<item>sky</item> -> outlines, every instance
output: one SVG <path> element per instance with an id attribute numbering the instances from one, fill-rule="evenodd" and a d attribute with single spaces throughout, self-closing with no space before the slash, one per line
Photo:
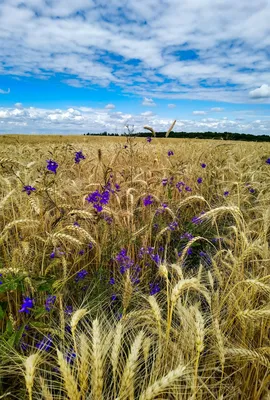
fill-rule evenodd
<path id="1" fill-rule="evenodd" d="M 29 133 L 76 134 L 99 132 L 124 133 L 126 125 L 142 132 L 145 125 L 151 126 L 157 131 L 166 131 L 176 118 L 175 131 L 201 131 L 234 132 L 270 135 L 270 0 L 264 0 L 105 0 L 0 0 L 0 133 Z"/>

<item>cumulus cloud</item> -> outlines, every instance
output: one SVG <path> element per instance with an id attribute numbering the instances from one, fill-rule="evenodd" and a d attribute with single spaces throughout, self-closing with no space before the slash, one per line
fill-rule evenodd
<path id="1" fill-rule="evenodd" d="M 270 98 L 270 86 L 266 84 L 263 84 L 262 86 L 256 89 L 249 92 L 250 97 L 255 99 Z"/>
<path id="2" fill-rule="evenodd" d="M 0 89 L 0 94 L 9 94 L 10 93 L 10 89 L 6 90 L 6 91 L 2 89 Z"/>
<path id="3" fill-rule="evenodd" d="M 218 107 L 214 107 L 210 109 L 210 111 L 215 112 L 221 112 L 225 109 L 224 108 Z"/>
<path id="4" fill-rule="evenodd" d="M 270 82 L 269 55 L 270 38 L 269 33 L 270 2 L 266 0 L 251 2 L 247 6 L 244 1 L 226 0 L 226 8 L 223 1 L 207 0 L 169 0 L 157 2 L 153 0 L 126 0 L 123 7 L 122 0 L 105 1 L 83 0 L 72 1 L 68 0 L 1 0 L 0 27 L 0 74 L 23 78 L 33 76 L 42 79 L 56 78 L 68 85 L 80 88 L 95 85 L 105 87 L 116 86 L 126 92 L 149 98 L 219 100 L 237 103 L 252 102 L 255 97 L 269 104 L 269 95 L 264 94 L 264 88 L 255 89 L 259 82 Z M 263 90 L 263 96 L 257 92 Z"/>
<path id="5" fill-rule="evenodd" d="M 23 109 L 23 104 L 18 102 L 19 103 L 16 103 L 14 104 L 15 108 L 19 109 Z"/>
<path id="6" fill-rule="evenodd" d="M 148 117 L 152 116 L 155 114 L 151 111 L 147 111 L 140 114 L 143 116 L 144 116 Z"/>
<path id="7" fill-rule="evenodd" d="M 172 108 L 171 109 L 176 107 L 176 105 L 174 104 L 168 104 L 168 108 Z"/>
<path id="8" fill-rule="evenodd" d="M 199 111 L 193 111 L 193 115 L 205 115 L 208 114 L 204 111 L 201 111 L 197 110 Z"/>
<path id="9" fill-rule="evenodd" d="M 147 106 L 156 106 L 155 101 L 154 103 L 153 99 L 145 97 L 142 103 L 142 105 Z"/>
<path id="10" fill-rule="evenodd" d="M 148 125 L 152 126 L 157 131 L 166 131 L 172 123 L 172 120 L 149 111 L 140 114 L 117 111 L 118 112 L 103 108 L 77 107 L 50 109 L 31 107 L 19 108 L 15 107 L 0 107 L 0 133 L 27 133 L 32 132 L 41 133 L 70 134 L 97 133 L 106 131 L 112 133 L 124 133 L 126 124 L 134 128 L 135 133 L 144 131 L 143 126 Z M 175 125 L 174 131 L 201 132 L 207 131 L 222 132 L 226 131 L 251 133 L 256 134 L 266 134 L 270 132 L 270 119 L 265 116 L 259 117 L 251 114 L 248 118 L 203 118 L 200 120 L 196 119 L 178 119 Z"/>
<path id="11" fill-rule="evenodd" d="M 105 108 L 106 109 L 114 109 L 115 107 L 115 105 L 110 103 L 106 105 Z"/>

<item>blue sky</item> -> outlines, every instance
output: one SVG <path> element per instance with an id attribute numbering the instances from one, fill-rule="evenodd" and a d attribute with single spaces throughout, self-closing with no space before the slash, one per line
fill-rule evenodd
<path id="1" fill-rule="evenodd" d="M 174 119 L 178 120 L 174 129 L 180 131 L 228 131 L 270 135 L 270 1 L 264 0 L 253 2 L 229 0 L 125 0 L 0 0 L 0 133 L 78 133 L 107 131 L 122 133 L 127 125 L 134 125 L 135 131 L 143 131 L 143 125 L 149 125 L 158 130 L 166 130 Z"/>

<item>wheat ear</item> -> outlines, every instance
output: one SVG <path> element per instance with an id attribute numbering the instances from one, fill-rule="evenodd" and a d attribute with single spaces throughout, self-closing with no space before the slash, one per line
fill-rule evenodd
<path id="1" fill-rule="evenodd" d="M 93 322 L 92 335 L 92 387 L 93 399 L 98 400 L 102 400 L 103 380 L 102 356 L 103 355 L 102 342 L 101 334 L 99 322 L 96 318 Z"/>
<path id="2" fill-rule="evenodd" d="M 39 377 L 40 381 L 40 383 L 42 391 L 42 395 L 44 399 L 45 400 L 53 400 L 53 397 L 45 382 L 45 380 L 41 377 Z"/>
<path id="3" fill-rule="evenodd" d="M 79 340 L 80 338 L 80 355 L 79 374 L 79 378 L 81 394 L 82 400 L 87 392 L 88 386 L 89 367 L 90 363 L 90 354 L 89 341 L 86 335 L 85 334 L 81 334 Z"/>
<path id="4" fill-rule="evenodd" d="M 136 337 L 131 347 L 128 359 L 125 366 L 123 374 L 122 379 L 120 390 L 120 398 L 124 397 L 124 393 L 128 393 L 128 394 L 127 398 L 129 395 L 130 400 L 134 399 L 134 377 L 138 358 L 141 347 L 144 334 L 141 330 Z"/>
<path id="5" fill-rule="evenodd" d="M 80 393 L 79 393 L 76 381 L 67 362 L 64 358 L 63 353 L 61 352 L 57 349 L 58 364 L 59 364 L 61 374 L 63 378 L 64 382 L 64 386 L 66 390 L 68 398 L 71 400 L 80 400 L 81 398 Z"/>
<path id="6" fill-rule="evenodd" d="M 176 379 L 180 378 L 184 373 L 186 369 L 186 367 L 182 365 L 179 366 L 179 367 L 174 370 L 170 371 L 167 375 L 158 380 L 150 386 L 143 392 L 139 398 L 139 400 L 151 400 L 153 399 L 172 384 L 173 383 L 174 383 Z"/>
<path id="7" fill-rule="evenodd" d="M 25 376 L 26 387 L 28 392 L 29 400 L 32 400 L 32 392 L 34 380 L 35 372 L 38 362 L 39 364 L 40 358 L 40 354 L 38 353 L 37 353 L 30 355 L 24 362 L 25 371 L 24 378 Z"/>

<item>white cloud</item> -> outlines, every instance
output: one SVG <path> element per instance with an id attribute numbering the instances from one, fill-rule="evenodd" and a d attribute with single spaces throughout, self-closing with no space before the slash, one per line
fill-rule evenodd
<path id="1" fill-rule="evenodd" d="M 105 108 L 106 109 L 114 109 L 115 107 L 115 105 L 110 103 L 106 105 Z"/>
<path id="2" fill-rule="evenodd" d="M 77 88 L 81 88 L 85 86 L 80 80 L 76 79 L 65 79 L 67 80 L 63 80 L 62 82 L 70 86 Z"/>
<path id="3" fill-rule="evenodd" d="M 211 108 L 210 111 L 215 112 L 221 112 L 225 109 L 224 108 L 218 107 L 213 107 L 215 108 Z"/>
<path id="4" fill-rule="evenodd" d="M 176 107 L 176 105 L 174 104 L 168 104 L 168 108 L 172 108 L 171 109 Z"/>
<path id="5" fill-rule="evenodd" d="M 126 92 L 149 98 L 219 100 L 236 103 L 250 102 L 259 97 L 265 103 L 270 104 L 269 95 L 258 93 L 258 82 L 270 82 L 269 55 L 270 38 L 269 33 L 270 1 L 260 0 L 246 4 L 244 1 L 226 0 L 226 8 L 223 1 L 207 0 L 169 0 L 157 2 L 153 0 L 126 0 L 123 7 L 123 0 L 114 0 L 107 2 L 103 0 L 49 0 L 1 0 L 0 27 L 0 74 L 18 77 L 37 77 L 41 79 L 57 77 L 65 84 L 76 87 L 84 87 L 117 85 Z"/>
<path id="6" fill-rule="evenodd" d="M 204 111 L 193 111 L 193 115 L 205 115 L 208 114 Z"/>
<path id="7" fill-rule="evenodd" d="M 270 86 L 266 84 L 263 84 L 261 87 L 256 89 L 249 92 L 250 97 L 255 99 L 270 98 Z"/>
<path id="8" fill-rule="evenodd" d="M 147 111 L 140 114 L 140 115 L 148 117 L 152 116 L 155 114 L 151 111 Z"/>
<path id="9" fill-rule="evenodd" d="M 14 104 L 15 108 L 19 109 L 23 109 L 23 104 L 21 103 L 16 103 Z"/>
<path id="10" fill-rule="evenodd" d="M 142 105 L 147 106 L 156 106 L 155 101 L 154 103 L 153 99 L 145 97 L 144 98 L 144 99 L 142 103 Z"/>
<path id="11" fill-rule="evenodd" d="M 0 94 L 9 94 L 10 93 L 10 89 L 9 89 L 6 91 L 2 89 L 0 89 Z"/>
<path id="12" fill-rule="evenodd" d="M 85 107 L 75 107 L 51 109 L 32 107 L 25 107 L 21 109 L 14 107 L 0 107 L 0 133 L 27 133 L 31 132 L 42 133 L 52 133 L 81 134 L 89 132 L 94 133 L 102 132 L 106 131 L 112 133 L 123 133 L 125 129 L 125 125 L 134 126 L 135 132 L 144 131 L 142 126 L 149 125 L 158 131 L 166 131 L 172 123 L 172 119 L 155 114 L 151 111 L 147 111 L 140 114 L 111 111 L 110 109 Z M 201 132 L 207 131 L 222 132 L 226 131 L 259 134 L 266 134 L 270 132 L 270 120 L 267 115 L 258 117 L 255 113 L 244 119 L 234 118 L 203 118 L 199 120 L 193 119 L 181 119 L 177 120 L 174 131 Z"/>

